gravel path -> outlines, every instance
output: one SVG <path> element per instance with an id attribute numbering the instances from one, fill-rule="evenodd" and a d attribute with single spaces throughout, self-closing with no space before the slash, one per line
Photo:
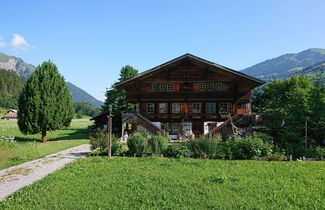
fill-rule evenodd
<path id="1" fill-rule="evenodd" d="M 75 147 L 52 154 L 43 158 L 38 159 L 5 169 L 0 170 L 0 202 L 8 196 L 17 191 L 21 188 L 31 184 L 34 182 L 43 178 L 49 174 L 60 169 L 69 163 L 77 159 L 86 155 L 90 150 L 90 144 L 84 144 Z"/>

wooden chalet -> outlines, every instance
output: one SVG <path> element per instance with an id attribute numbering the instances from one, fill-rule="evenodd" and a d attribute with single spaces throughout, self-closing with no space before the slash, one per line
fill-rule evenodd
<path id="1" fill-rule="evenodd" d="M 18 111 L 14 109 L 10 109 L 12 110 L 8 110 L 6 114 L 4 116 L 3 115 L 1 119 L 6 120 L 18 120 L 17 113 L 18 115 Z"/>
<path id="2" fill-rule="evenodd" d="M 116 84 L 116 87 L 126 90 L 127 96 L 127 102 L 135 105 L 134 113 L 123 113 L 122 122 L 135 124 L 142 129 L 146 129 L 151 133 L 156 133 L 160 131 L 167 131 L 172 139 L 187 138 L 204 134 L 208 134 L 213 135 L 219 132 L 223 134 L 233 134 L 240 131 L 247 132 L 250 127 L 255 124 L 258 119 L 256 114 L 251 113 L 251 91 L 265 82 L 258 79 L 215 63 L 206 60 L 190 54 L 186 54 L 137 75 L 130 79 Z"/>

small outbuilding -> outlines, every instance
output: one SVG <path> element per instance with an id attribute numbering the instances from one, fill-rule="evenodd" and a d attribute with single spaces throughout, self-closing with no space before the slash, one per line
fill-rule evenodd
<path id="1" fill-rule="evenodd" d="M 18 110 L 12 109 L 8 111 L 1 119 L 6 120 L 18 120 L 17 113 L 18 115 Z"/>

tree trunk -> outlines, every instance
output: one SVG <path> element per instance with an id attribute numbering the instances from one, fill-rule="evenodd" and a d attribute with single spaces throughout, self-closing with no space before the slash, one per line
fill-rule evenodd
<path id="1" fill-rule="evenodd" d="M 42 140 L 41 138 L 42 142 L 43 143 L 47 142 L 46 130 L 45 130 L 43 131 L 42 132 Z"/>

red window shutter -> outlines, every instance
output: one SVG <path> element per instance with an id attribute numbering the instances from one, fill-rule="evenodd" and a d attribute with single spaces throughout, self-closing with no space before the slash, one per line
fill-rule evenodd
<path id="1" fill-rule="evenodd" d="M 193 86 L 193 91 L 199 91 L 199 83 L 194 83 Z"/>

